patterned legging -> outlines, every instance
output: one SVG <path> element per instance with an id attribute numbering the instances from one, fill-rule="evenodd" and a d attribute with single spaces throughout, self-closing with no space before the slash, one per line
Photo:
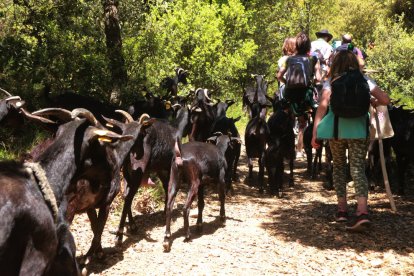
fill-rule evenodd
<path id="1" fill-rule="evenodd" d="M 356 196 L 361 197 L 368 197 L 368 183 L 365 172 L 365 157 L 366 157 L 368 141 L 365 139 L 337 139 L 339 140 L 330 139 L 329 144 L 332 152 L 333 160 L 333 183 L 338 197 L 346 197 L 347 171 L 347 164 L 346 149 L 348 149 L 348 157 L 350 164 L 350 171 L 354 184 Z"/>

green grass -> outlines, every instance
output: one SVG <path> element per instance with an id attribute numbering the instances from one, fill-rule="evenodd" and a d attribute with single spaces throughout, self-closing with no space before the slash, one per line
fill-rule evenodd
<path id="1" fill-rule="evenodd" d="M 246 113 L 243 111 L 242 102 L 240 101 L 232 105 L 227 111 L 227 117 L 232 118 L 236 118 L 240 116 L 241 118 L 240 120 L 236 122 L 236 126 L 240 135 L 240 137 L 243 137 L 244 135 L 245 129 L 249 119 L 247 113 Z"/>
<path id="2" fill-rule="evenodd" d="M 50 137 L 48 133 L 38 129 L 35 127 L 30 125 L 26 125 L 22 128 L 17 130 L 12 130 L 4 128 L 0 128 L 0 160 L 14 160 L 18 159 L 25 153 L 30 152 L 31 148 L 39 143 L 48 137 Z"/>

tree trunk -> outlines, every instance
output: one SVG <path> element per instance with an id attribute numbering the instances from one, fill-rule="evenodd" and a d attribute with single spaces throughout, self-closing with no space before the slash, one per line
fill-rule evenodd
<path id="1" fill-rule="evenodd" d="M 114 103 L 120 103 L 121 89 L 126 83 L 127 81 L 127 73 L 125 67 L 125 62 L 122 51 L 122 44 L 121 31 L 119 22 L 118 7 L 118 0 L 103 0 L 105 33 L 106 37 L 107 52 L 109 61 L 109 66 L 111 74 L 111 82 L 110 101 Z"/>

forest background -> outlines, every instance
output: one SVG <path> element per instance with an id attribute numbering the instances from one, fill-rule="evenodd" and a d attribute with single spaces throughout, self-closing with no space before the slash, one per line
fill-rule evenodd
<path id="1" fill-rule="evenodd" d="M 356 45 L 368 54 L 367 67 L 380 71 L 372 76 L 391 97 L 414 108 L 414 3 L 410 0 L 249 0 L 172 0 L 168 1 L 152 0 L 3 0 L 0 4 L 0 87 L 26 100 L 29 111 L 44 106 L 44 93 L 55 95 L 68 90 L 125 106 L 144 94 L 144 87 L 154 93 L 161 95 L 165 93 L 160 87 L 161 80 L 167 76 L 173 76 L 175 67 L 180 66 L 189 71 L 189 84 L 179 88 L 179 94 L 187 94 L 190 89 L 199 87 L 214 89 L 216 98 L 241 100 L 243 89 L 249 82 L 251 73 L 265 74 L 268 80 L 274 80 L 283 42 L 286 37 L 293 36 L 302 30 L 308 32 L 312 40 L 316 39 L 315 32 L 327 28 L 337 41 L 345 33 L 352 34 Z M 273 82 L 268 89 L 269 96 L 277 91 L 277 82 Z"/>

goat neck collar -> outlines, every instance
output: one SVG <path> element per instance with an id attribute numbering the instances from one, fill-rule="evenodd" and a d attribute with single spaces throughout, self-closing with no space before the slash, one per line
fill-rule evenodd
<path id="1" fill-rule="evenodd" d="M 58 208 L 56 198 L 54 193 L 46 176 L 46 174 L 44 170 L 39 163 L 35 162 L 36 163 L 30 162 L 24 162 L 24 164 L 23 165 L 35 180 L 39 187 L 44 199 L 51 210 L 55 223 L 57 222 L 58 212 Z"/>

